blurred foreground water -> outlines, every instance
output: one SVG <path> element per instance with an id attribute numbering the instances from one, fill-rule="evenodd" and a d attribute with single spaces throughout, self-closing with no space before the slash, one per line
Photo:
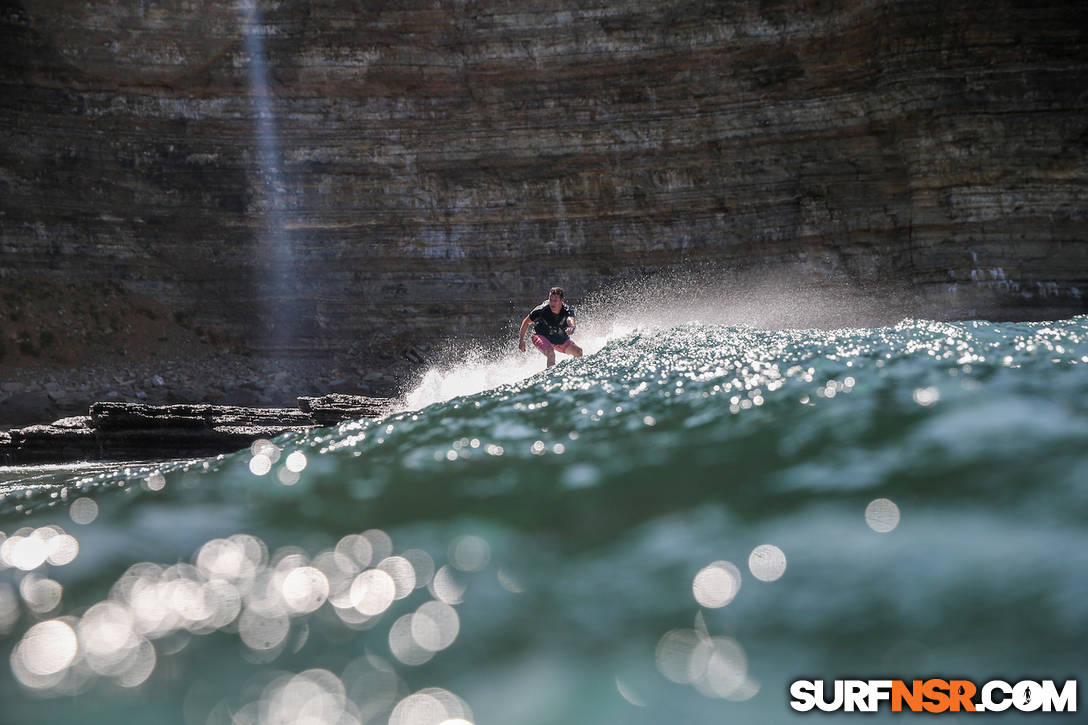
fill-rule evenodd
<path id="1" fill-rule="evenodd" d="M 0 471 L 0 698 L 3 722 L 310 723 L 695 723 L 872 720 L 872 715 L 800 715 L 789 710 L 788 683 L 795 679 L 964 677 L 974 681 L 1085 678 L 1088 633 L 1088 317 L 1036 324 L 903 322 L 893 328 L 779 331 L 696 323 L 610 330 L 582 341 L 590 355 L 543 372 L 539 354 L 460 363 L 428 372 L 396 415 L 278 439 L 228 457 L 142 466 L 41 467 Z M 877 721 L 909 721 L 918 717 L 882 712 Z M 995 719 L 1039 721 L 1014 711 Z"/>

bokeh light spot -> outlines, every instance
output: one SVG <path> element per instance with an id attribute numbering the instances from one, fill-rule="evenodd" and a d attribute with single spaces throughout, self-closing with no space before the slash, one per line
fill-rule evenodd
<path id="1" fill-rule="evenodd" d="M 362 614 L 373 616 L 383 613 L 393 603 L 396 593 L 396 584 L 394 580 L 387 572 L 376 569 L 372 569 L 363 572 L 356 577 L 352 583 L 350 596 L 352 606 Z"/>
<path id="2" fill-rule="evenodd" d="M 919 388 L 914 390 L 912 396 L 914 401 L 919 405 L 925 407 L 931 406 L 938 402 L 940 398 L 940 393 L 938 388 L 934 387 L 927 387 L 925 388 Z"/>
<path id="3" fill-rule="evenodd" d="M 411 619 L 411 635 L 418 645 L 429 652 L 437 652 L 448 648 L 456 639 L 460 630 L 460 621 L 456 610 L 451 606 L 443 602 L 431 601 L 420 606 Z"/>
<path id="4" fill-rule="evenodd" d="M 450 547 L 450 559 L 453 566 L 462 571 L 469 572 L 479 571 L 486 567 L 490 559 L 490 547 L 484 539 L 478 536 L 466 535 L 457 538 Z"/>
<path id="5" fill-rule="evenodd" d="M 748 565 L 753 576 L 762 581 L 769 582 L 777 580 L 784 574 L 787 564 L 784 552 L 776 546 L 768 544 L 756 546 L 749 556 Z"/>
<path id="6" fill-rule="evenodd" d="M 36 575 L 32 573 L 25 575 L 19 585 L 19 591 L 28 608 L 38 614 L 48 614 L 60 604 L 63 588 L 61 584 L 54 580 Z"/>
<path id="7" fill-rule="evenodd" d="M 252 457 L 249 463 L 249 469 L 252 474 L 256 476 L 263 476 L 270 472 L 272 465 L 271 459 L 261 453 Z"/>
<path id="8" fill-rule="evenodd" d="M 301 451 L 295 451 L 287 456 L 285 463 L 285 469 L 294 473 L 299 473 L 305 469 L 307 465 L 307 456 Z"/>
<path id="9" fill-rule="evenodd" d="M 283 643 L 289 631 L 290 623 L 286 614 L 275 610 L 260 612 L 247 608 L 242 613 L 238 620 L 239 636 L 246 645 L 252 649 L 260 651 L 274 649 Z"/>
<path id="10" fill-rule="evenodd" d="M 429 588 L 430 593 L 437 599 L 448 604 L 460 604 L 467 588 L 467 583 L 459 572 L 448 565 L 443 565 L 436 573 Z"/>
<path id="11" fill-rule="evenodd" d="M 282 587 L 284 599 L 288 607 L 295 613 L 307 613 L 317 610 L 328 598 L 330 588 L 328 580 L 324 573 L 312 566 L 304 566 L 293 569 L 284 579 Z"/>
<path id="12" fill-rule="evenodd" d="M 435 651 L 426 649 L 418 643 L 413 635 L 413 622 L 415 618 L 415 614 L 405 614 L 398 618 L 391 628 L 388 636 L 390 649 L 396 658 L 405 665 L 416 666 L 424 664 L 434 657 Z"/>
<path id="13" fill-rule="evenodd" d="M 74 537 L 67 534 L 61 534 L 50 539 L 48 543 L 49 552 L 47 556 L 47 562 L 55 566 L 63 566 L 69 564 L 78 556 L 79 550 L 79 541 Z"/>
<path id="14" fill-rule="evenodd" d="M 898 506 L 888 498 L 879 498 L 870 502 L 865 509 L 865 521 L 872 530 L 879 533 L 888 533 L 896 528 L 900 520 L 900 512 Z"/>
<path id="15" fill-rule="evenodd" d="M 380 561 L 376 568 L 389 574 L 395 585 L 395 592 L 394 599 L 399 600 L 405 598 L 416 588 L 416 574 L 414 568 L 409 560 L 401 556 L 390 556 Z"/>
<path id="16" fill-rule="evenodd" d="M 691 683 L 695 678 L 692 672 L 692 659 L 703 637 L 700 633 L 692 629 L 681 629 L 668 631 L 659 641 L 655 651 L 655 662 L 660 672 L 669 680 L 681 684 Z"/>
<path id="17" fill-rule="evenodd" d="M 717 608 L 724 607 L 732 601 L 739 591 L 742 579 L 740 571 L 735 565 L 728 561 L 717 561 L 705 567 L 696 574 L 693 583 L 693 593 L 696 600 L 700 605 L 709 608 Z"/>
<path id="18" fill-rule="evenodd" d="M 75 632 L 69 624 L 60 620 L 50 620 L 33 625 L 23 637 L 12 657 L 20 659 L 21 663 L 31 674 L 42 676 L 56 674 L 70 666 L 75 659 L 78 651 L 78 640 Z"/>
<path id="19" fill-rule="evenodd" d="M 73 522 L 82 525 L 86 525 L 92 523 L 97 517 L 99 513 L 99 507 L 94 499 L 87 497 L 81 497 L 73 501 L 69 509 L 69 515 Z"/>

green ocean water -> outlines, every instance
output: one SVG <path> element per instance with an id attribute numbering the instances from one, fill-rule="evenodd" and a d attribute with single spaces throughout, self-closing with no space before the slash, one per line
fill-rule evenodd
<path id="1" fill-rule="evenodd" d="M 282 438 L 229 457 L 162 464 L 5 471 L 0 481 L 0 718 L 3 722 L 312 723 L 668 723 L 857 722 L 874 715 L 793 713 L 788 684 L 797 678 L 1085 679 L 1088 663 L 1088 317 L 1058 322 L 1026 324 L 911 320 L 877 329 L 770 330 L 695 322 L 610 328 L 582 341 L 588 354 L 544 372 L 540 355 L 500 355 L 437 366 L 415 385 L 396 414 Z M 941 722 L 1069 722 L 1084 716 L 1012 712 L 999 716 L 941 716 Z M 884 711 L 878 722 L 923 719 Z"/>

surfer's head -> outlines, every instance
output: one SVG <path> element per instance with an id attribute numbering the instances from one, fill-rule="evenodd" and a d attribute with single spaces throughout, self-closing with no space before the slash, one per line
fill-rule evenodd
<path id="1" fill-rule="evenodd" d="M 553 312 L 557 313 L 563 304 L 564 296 L 564 290 L 560 287 L 556 286 L 549 289 L 549 305 Z"/>

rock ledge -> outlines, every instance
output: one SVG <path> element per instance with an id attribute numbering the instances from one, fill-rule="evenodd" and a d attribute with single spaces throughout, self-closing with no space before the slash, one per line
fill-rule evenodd
<path id="1" fill-rule="evenodd" d="M 342 421 L 364 417 L 378 417 L 392 410 L 392 399 L 339 394 L 317 397 L 299 397 L 299 408 L 258 408 L 205 404 L 154 405 L 137 403 L 99 402 L 90 406 L 89 415 L 64 418 L 49 424 L 35 425 L 0 433 L 0 465 L 59 463 L 90 460 L 149 460 L 209 456 L 237 451 L 260 439 L 335 424 Z"/>

